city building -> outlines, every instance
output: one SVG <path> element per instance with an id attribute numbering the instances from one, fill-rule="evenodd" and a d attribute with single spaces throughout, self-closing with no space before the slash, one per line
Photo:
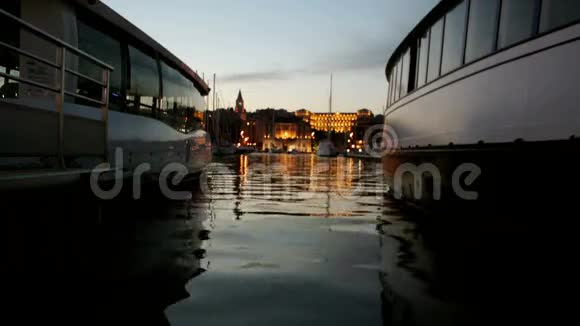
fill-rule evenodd
<path id="1" fill-rule="evenodd" d="M 373 118 L 373 113 L 367 109 L 363 109 L 359 110 L 355 113 L 343 113 L 339 112 L 335 113 L 314 113 L 304 109 L 302 109 L 295 112 L 295 116 L 310 124 L 311 129 L 322 131 L 332 131 L 338 133 L 351 133 L 356 127 L 358 122 L 364 122 Z"/>
<path id="2" fill-rule="evenodd" d="M 240 134 L 241 144 L 255 147 L 264 151 L 271 150 L 289 151 L 294 150 L 301 152 L 312 152 L 315 131 L 326 132 L 330 130 L 338 134 L 344 134 L 337 142 L 337 146 L 346 150 L 355 145 L 355 149 L 360 149 L 363 144 L 365 132 L 373 123 L 374 115 L 369 109 L 361 109 L 354 113 L 314 113 L 306 109 L 302 109 L 292 113 L 282 109 L 262 109 L 247 114 L 247 119 L 242 121 L 242 129 Z M 245 111 L 243 98 L 240 91 L 234 112 L 239 115 Z"/>
<path id="3" fill-rule="evenodd" d="M 312 152 L 312 132 L 309 124 L 301 120 L 297 120 L 292 122 L 278 122 L 274 123 L 272 131 L 265 134 L 262 149 L 265 150 L 275 150 L 290 151 L 295 150 L 299 152 L 308 153 Z"/>
<path id="4" fill-rule="evenodd" d="M 373 119 L 374 115 L 370 110 L 366 109 L 362 109 L 357 111 L 357 119 L 354 127 L 352 131 L 354 136 L 353 138 L 358 142 L 364 140 L 365 134 L 370 127 L 374 124 Z"/>
<path id="5" fill-rule="evenodd" d="M 236 101 L 235 112 L 240 116 L 241 120 L 245 121 L 247 119 L 247 115 L 246 111 L 245 104 L 241 91 L 240 89 Z"/>
<path id="6" fill-rule="evenodd" d="M 244 141 L 247 137 L 248 140 L 246 141 L 247 145 L 251 146 L 255 146 L 257 148 L 262 148 L 266 133 L 267 135 L 268 126 L 265 122 L 259 119 L 249 117 L 242 129 L 244 132 Z"/>

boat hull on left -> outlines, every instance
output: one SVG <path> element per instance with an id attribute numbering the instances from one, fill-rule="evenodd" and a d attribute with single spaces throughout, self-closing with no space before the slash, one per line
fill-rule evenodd
<path id="1" fill-rule="evenodd" d="M 191 175 L 200 174 L 212 159 L 212 148 L 209 136 L 204 130 L 198 130 L 185 134 L 179 132 L 159 121 L 153 119 L 120 112 L 110 112 L 108 128 L 104 128 L 91 109 L 79 107 L 66 107 L 64 118 L 64 149 L 65 169 L 60 167 L 58 155 L 58 138 L 56 130 L 58 115 L 50 110 L 29 107 L 0 100 L 0 145 L 2 157 L 0 159 L 0 188 L 27 187 L 68 183 L 80 180 L 84 173 L 112 171 L 119 169 L 124 171 L 123 176 L 128 178 L 139 167 L 146 168 L 145 174 L 157 176 L 172 163 L 185 167 Z M 103 168 L 103 163 L 110 166 L 109 169 Z M 104 144 L 103 139 L 108 139 L 108 143 Z"/>
<path id="2" fill-rule="evenodd" d="M 9 189 L 21 186 L 49 185 L 77 181 L 92 172 L 121 171 L 124 178 L 129 177 L 137 170 L 149 177 L 159 176 L 170 164 L 193 175 L 200 174 L 212 158 L 211 142 L 207 133 L 201 129 L 201 122 L 197 111 L 205 106 L 203 97 L 208 94 L 209 88 L 197 74 L 155 41 L 102 3 L 88 4 L 82 1 L 56 0 L 41 1 L 27 0 L 15 0 L 0 4 L 0 16 L 4 32 L 0 37 L 0 189 Z M 110 42 L 114 49 L 103 49 L 99 42 Z"/>

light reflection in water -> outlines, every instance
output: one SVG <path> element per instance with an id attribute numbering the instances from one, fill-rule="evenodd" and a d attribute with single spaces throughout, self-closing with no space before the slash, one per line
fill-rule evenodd
<path id="1" fill-rule="evenodd" d="M 321 159 L 313 155 L 269 155 L 256 154 L 248 156 L 242 156 L 212 164 L 208 172 L 212 181 L 211 187 L 212 191 L 210 196 L 213 201 L 221 201 L 224 206 L 232 205 L 235 220 L 241 220 L 246 213 L 259 212 L 279 213 L 285 215 L 336 217 L 361 215 L 355 212 L 360 210 L 356 202 L 361 200 L 376 204 L 382 200 L 385 188 L 383 184 L 379 162 L 362 162 L 352 158 Z"/>

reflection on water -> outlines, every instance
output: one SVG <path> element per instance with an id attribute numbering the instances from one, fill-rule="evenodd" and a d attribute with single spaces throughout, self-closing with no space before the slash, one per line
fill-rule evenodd
<path id="1" fill-rule="evenodd" d="M 8 293 L 16 311 L 22 311 L 17 320 L 19 324 L 37 323 L 83 325 L 169 325 L 164 312 L 167 307 L 190 296 L 185 287 L 188 282 L 206 271 L 204 241 L 210 237 L 203 224 L 209 217 L 208 212 L 189 201 L 182 202 L 165 200 L 156 193 L 145 192 L 142 200 L 135 201 L 124 196 L 112 201 L 97 201 L 85 188 L 43 190 L 10 194 L 3 197 L 15 215 L 8 228 L 11 232 L 8 236 L 15 256 L 8 260 L 6 280 L 14 281 L 15 288 Z"/>
<path id="2" fill-rule="evenodd" d="M 311 155 L 256 155 L 226 158 L 211 165 L 191 200 L 182 202 L 165 200 L 157 194 L 147 194 L 139 201 L 122 198 L 109 202 L 100 202 L 78 189 L 13 194 L 3 197 L 13 215 L 5 221 L 4 236 L 8 261 L 5 280 L 16 288 L 6 291 L 25 321 L 39 318 L 59 324 L 131 325 L 273 325 L 471 325 L 521 321 L 526 308 L 540 306 L 533 294 L 540 287 L 537 276 L 546 269 L 536 265 L 537 255 L 548 255 L 533 233 L 527 236 L 510 232 L 498 232 L 502 227 L 472 213 L 464 215 L 428 214 L 411 211 L 386 196 L 380 163 L 347 158 L 321 159 Z"/>
<path id="3" fill-rule="evenodd" d="M 348 158 L 322 159 L 312 155 L 255 155 L 227 158 L 212 164 L 208 170 L 209 192 L 205 204 L 215 217 L 212 229 L 212 239 L 207 243 L 208 259 L 211 263 L 207 273 L 189 283 L 188 289 L 192 296 L 168 308 L 168 317 L 173 325 L 189 325 L 192 321 L 205 325 L 249 324 L 254 325 L 336 325 L 347 324 L 376 325 L 381 324 L 380 284 L 377 279 L 378 267 L 377 220 L 382 214 L 382 200 L 384 192 L 381 169 L 377 167 L 377 162 L 366 162 Z"/>
<path id="4" fill-rule="evenodd" d="M 241 219 L 245 215 L 277 215 L 321 217 L 350 217 L 363 216 L 369 213 L 369 205 L 375 206 L 380 204 L 384 190 L 380 165 L 376 162 L 365 162 L 349 158 L 320 159 L 312 155 L 253 155 L 233 158 L 211 165 L 208 172 L 211 191 L 211 200 L 215 202 L 230 201 L 234 203 L 233 213 L 236 219 Z"/>
<path id="5" fill-rule="evenodd" d="M 104 324 L 109 324 L 111 320 L 115 322 L 127 318 L 126 322 L 131 324 L 145 317 L 145 321 L 155 320 L 155 316 L 148 316 L 147 311 L 162 316 L 165 308 L 189 296 L 185 288 L 186 283 L 207 270 L 202 261 L 205 257 L 205 251 L 202 247 L 203 239 L 210 237 L 202 224 L 207 213 L 204 209 L 196 209 L 191 201 L 167 201 L 157 197 L 146 201 L 130 202 L 123 200 L 103 204 L 98 236 L 96 240 L 98 258 L 92 262 L 90 268 L 98 280 L 106 289 L 108 285 L 114 284 L 114 291 L 101 294 L 105 304 L 101 309 Z M 135 307 L 134 312 L 126 307 Z"/>

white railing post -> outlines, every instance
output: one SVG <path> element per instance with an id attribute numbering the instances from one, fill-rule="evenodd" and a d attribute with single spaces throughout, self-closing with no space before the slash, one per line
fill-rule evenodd
<path id="1" fill-rule="evenodd" d="M 102 89 L 102 96 L 101 101 L 104 103 L 101 108 L 102 112 L 102 121 L 104 125 L 104 156 L 105 162 L 108 162 L 108 117 L 109 113 L 108 110 L 109 106 L 110 84 L 110 70 L 104 67 L 103 72 L 103 79 L 102 81 L 105 86 Z"/>
<path id="2" fill-rule="evenodd" d="M 60 56 L 59 61 L 60 67 L 60 90 L 57 96 L 58 127 L 58 157 L 60 168 L 64 169 L 66 166 L 64 156 L 64 111 L 66 80 L 66 47 L 60 47 Z"/>

